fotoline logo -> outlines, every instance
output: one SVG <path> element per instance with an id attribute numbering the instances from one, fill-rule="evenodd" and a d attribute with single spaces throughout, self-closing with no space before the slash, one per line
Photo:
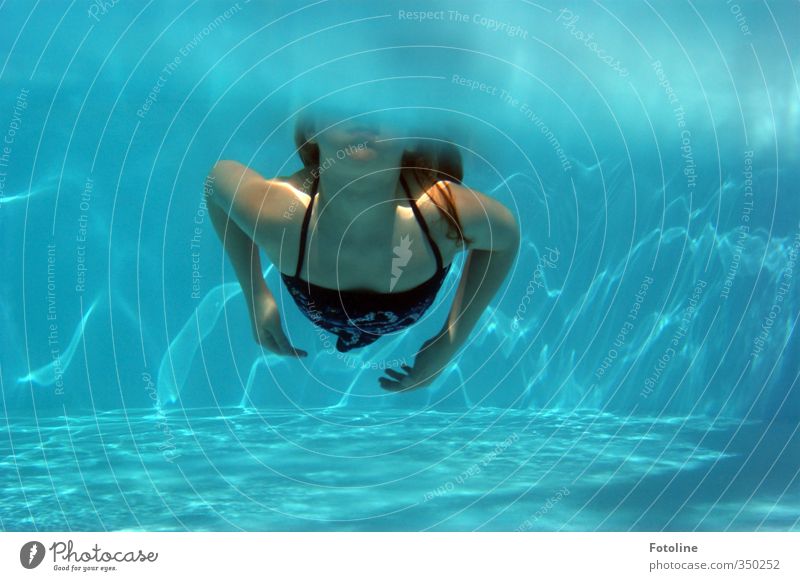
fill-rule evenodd
<path id="1" fill-rule="evenodd" d="M 27 569 L 33 569 L 40 565 L 45 556 L 45 548 L 43 544 L 37 541 L 30 541 L 23 545 L 20 552 L 20 561 L 23 567 Z"/>

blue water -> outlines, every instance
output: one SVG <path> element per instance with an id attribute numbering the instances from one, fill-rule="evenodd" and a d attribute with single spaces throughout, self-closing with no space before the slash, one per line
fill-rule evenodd
<path id="1" fill-rule="evenodd" d="M 553 2 L 240 2 L 181 3 L 7 2 L 0 7 L 0 226 L 4 251 L 0 281 L 0 527 L 4 530 L 795 530 L 800 528 L 799 394 L 800 110 L 800 10 L 796 3 Z M 378 382 L 383 367 L 412 362 L 415 351 L 438 329 L 453 299 L 465 257 L 459 255 L 435 305 L 422 322 L 344 359 L 296 309 L 273 267 L 264 265 L 291 341 L 310 353 L 304 361 L 276 358 L 254 345 L 242 296 L 201 201 L 203 179 L 217 159 L 236 159 L 269 176 L 289 174 L 300 167 L 291 138 L 296 112 L 319 103 L 392 111 L 456 142 L 465 158 L 465 183 L 498 199 L 517 214 L 524 238 L 517 262 L 470 340 L 434 385 L 405 395 L 384 392 Z M 410 14 L 416 10 L 442 11 L 423 22 Z"/>

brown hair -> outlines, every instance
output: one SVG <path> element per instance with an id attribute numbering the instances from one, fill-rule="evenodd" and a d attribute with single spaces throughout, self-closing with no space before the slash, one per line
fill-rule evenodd
<path id="1" fill-rule="evenodd" d="M 430 198 L 450 225 L 447 237 L 461 244 L 473 242 L 465 236 L 458 217 L 452 192 L 445 180 L 461 184 L 463 177 L 463 166 L 461 154 L 457 147 L 449 142 L 438 140 L 423 140 L 416 149 L 406 149 L 401 158 L 401 171 L 409 172 L 423 188 L 427 190 L 434 186 L 444 203 L 444 207 L 434 197 Z M 311 117 L 300 117 L 295 126 L 294 137 L 298 154 L 305 168 L 316 177 L 319 173 L 320 155 L 318 144 L 308 141 L 312 129 Z"/>

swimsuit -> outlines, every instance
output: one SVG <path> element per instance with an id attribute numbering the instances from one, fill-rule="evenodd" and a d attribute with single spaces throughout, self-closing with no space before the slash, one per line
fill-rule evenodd
<path id="1" fill-rule="evenodd" d="M 430 279 L 415 287 L 402 292 L 391 293 L 357 290 L 342 290 L 319 286 L 304 280 L 300 276 L 305 251 L 307 231 L 312 208 L 317 191 L 318 177 L 314 182 L 310 201 L 305 214 L 300 237 L 299 257 L 294 277 L 281 272 L 281 277 L 300 310 L 316 325 L 338 336 L 336 348 L 340 353 L 371 344 L 385 334 L 403 329 L 415 323 L 432 304 L 451 266 L 444 267 L 439 249 L 431 238 L 427 225 L 402 176 L 400 179 L 415 216 L 431 247 L 437 261 L 437 271 Z"/>

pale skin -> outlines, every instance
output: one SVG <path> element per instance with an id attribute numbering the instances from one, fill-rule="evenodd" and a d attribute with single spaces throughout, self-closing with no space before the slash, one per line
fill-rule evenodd
<path id="1" fill-rule="evenodd" d="M 390 292 L 399 292 L 413 288 L 432 276 L 436 268 L 435 258 L 416 221 L 399 182 L 399 164 L 406 141 L 386 139 L 380 130 L 350 123 L 319 133 L 314 140 L 320 147 L 320 158 L 337 160 L 320 174 L 319 188 L 310 219 L 306 253 L 300 276 L 316 285 L 344 290 L 358 289 L 389 293 L 394 249 L 405 235 L 412 237 L 411 257 Z M 303 216 L 311 198 L 307 191 L 313 179 L 305 169 L 287 177 L 266 178 L 243 164 L 226 160 L 218 162 L 209 174 L 205 190 L 210 218 L 236 273 L 245 298 L 255 340 L 266 349 L 280 356 L 307 357 L 307 352 L 291 344 L 284 331 L 274 295 L 264 279 L 259 249 L 280 272 L 294 275 L 298 257 Z M 447 237 L 448 224 L 430 198 L 434 198 L 445 208 L 436 187 L 426 189 L 407 173 L 403 174 L 447 266 L 460 251 L 468 253 L 455 296 L 442 329 L 418 348 L 412 366 L 404 365 L 401 370 L 387 369 L 379 381 L 380 386 L 390 391 L 405 391 L 430 385 L 466 342 L 479 319 L 503 283 L 515 260 L 521 240 L 518 224 L 512 213 L 499 201 L 467 187 L 448 181 L 463 234 L 473 242 L 466 245 Z M 342 160 L 337 153 L 347 150 Z"/>

